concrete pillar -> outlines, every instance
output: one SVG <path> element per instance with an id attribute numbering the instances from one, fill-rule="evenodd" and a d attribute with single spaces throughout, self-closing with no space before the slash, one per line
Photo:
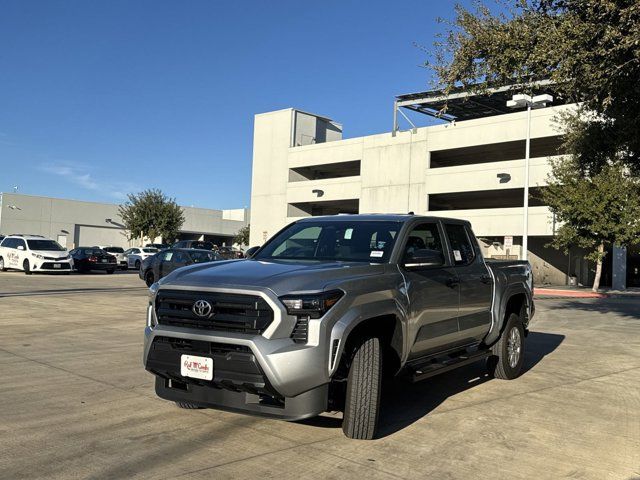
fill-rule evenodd
<path id="1" fill-rule="evenodd" d="M 627 255 L 626 247 L 620 247 L 613 245 L 612 272 L 612 289 L 617 290 L 622 290 L 626 289 L 626 277 Z"/>

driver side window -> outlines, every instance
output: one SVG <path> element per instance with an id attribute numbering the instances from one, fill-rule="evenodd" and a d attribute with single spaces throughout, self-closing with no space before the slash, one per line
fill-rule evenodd
<path id="1" fill-rule="evenodd" d="M 428 250 L 440 253 L 444 262 L 445 255 L 441 238 L 437 223 L 425 223 L 417 226 L 410 232 L 405 245 L 403 256 L 403 262 L 409 262 L 415 257 L 419 250 Z"/>

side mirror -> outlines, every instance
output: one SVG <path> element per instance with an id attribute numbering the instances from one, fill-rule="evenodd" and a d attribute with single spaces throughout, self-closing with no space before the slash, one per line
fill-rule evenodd
<path id="1" fill-rule="evenodd" d="M 253 246 L 255 247 L 250 247 L 250 248 L 246 250 L 245 255 L 246 258 L 250 258 L 261 248 L 257 246 Z"/>
<path id="2" fill-rule="evenodd" d="M 444 265 L 444 257 L 441 252 L 435 250 L 425 249 L 418 249 L 413 252 L 413 254 L 404 258 L 404 266 L 407 268 L 417 268 L 431 266 L 440 266 Z"/>
<path id="3" fill-rule="evenodd" d="M 16 249 L 23 251 L 25 250 L 25 247 L 21 245 L 20 245 L 16 247 L 18 248 Z"/>

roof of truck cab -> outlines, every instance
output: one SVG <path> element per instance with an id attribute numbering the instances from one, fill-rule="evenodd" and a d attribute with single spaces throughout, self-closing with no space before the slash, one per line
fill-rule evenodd
<path id="1" fill-rule="evenodd" d="M 300 223 L 315 222 L 321 220 L 352 222 L 357 221 L 385 221 L 406 222 L 410 220 L 418 219 L 428 221 L 434 221 L 441 220 L 450 222 L 469 223 L 467 220 L 437 216 L 426 216 L 410 214 L 337 214 L 339 215 L 318 216 L 308 217 L 298 220 Z"/>

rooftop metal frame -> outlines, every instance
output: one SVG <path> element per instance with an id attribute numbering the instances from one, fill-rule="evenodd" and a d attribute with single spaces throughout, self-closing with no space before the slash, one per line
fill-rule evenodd
<path id="1" fill-rule="evenodd" d="M 510 113 L 514 110 L 505 105 L 514 93 L 520 93 L 526 90 L 538 94 L 549 93 L 555 98 L 551 105 L 555 105 L 569 103 L 555 93 L 552 80 L 540 80 L 527 85 L 516 84 L 499 87 L 489 88 L 486 93 L 477 93 L 466 90 L 461 86 L 446 95 L 443 90 L 436 90 L 399 95 L 395 97 L 393 108 L 393 136 L 399 130 L 398 119 L 398 113 L 404 117 L 415 131 L 416 127 L 401 109 L 407 109 L 447 121 L 463 121 Z"/>

